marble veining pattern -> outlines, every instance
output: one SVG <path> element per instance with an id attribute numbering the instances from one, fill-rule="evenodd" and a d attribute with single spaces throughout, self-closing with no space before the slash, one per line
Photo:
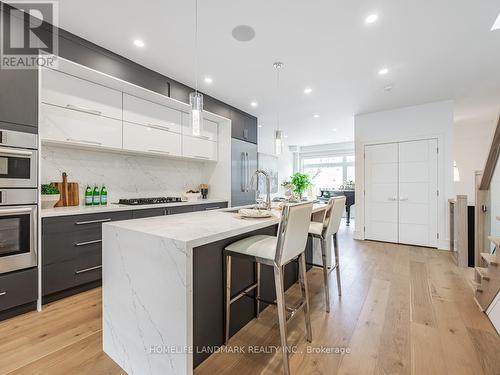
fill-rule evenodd
<path id="1" fill-rule="evenodd" d="M 160 196 L 179 196 L 181 192 L 197 187 L 201 183 L 206 182 L 203 163 L 192 161 L 150 157 L 98 151 L 43 145 L 41 153 L 41 182 L 46 183 L 60 181 L 62 172 L 67 172 L 69 181 L 80 183 L 80 192 L 82 197 L 87 184 L 91 186 L 105 184 L 107 188 L 109 202 L 117 202 L 119 198 L 130 198 Z"/>
<path id="2" fill-rule="evenodd" d="M 185 353 L 177 353 L 178 349 L 188 346 L 191 324 L 186 313 L 189 309 L 188 295 L 185 291 L 192 290 L 189 271 L 191 258 L 184 244 L 163 238 L 139 234 L 107 226 L 103 232 L 104 249 L 103 256 L 103 267 L 107 270 L 103 274 L 103 345 L 105 352 L 129 374 L 188 374 L 188 360 Z"/>

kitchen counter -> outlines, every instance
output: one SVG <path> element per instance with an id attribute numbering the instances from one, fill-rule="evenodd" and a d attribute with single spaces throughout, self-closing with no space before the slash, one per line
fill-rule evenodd
<path id="1" fill-rule="evenodd" d="M 100 213 L 107 212 L 126 211 L 146 209 L 157 208 L 163 208 L 185 206 L 227 202 L 227 199 L 198 199 L 200 200 L 185 202 L 177 202 L 160 204 L 140 205 L 127 205 L 111 203 L 105 206 L 78 206 L 62 207 L 43 209 L 41 211 L 41 217 L 52 217 Z"/>
<path id="2" fill-rule="evenodd" d="M 222 312 L 213 315 L 203 311 L 194 314 L 193 283 L 202 285 L 208 289 L 203 295 L 213 294 L 208 303 L 220 309 L 219 302 L 222 294 L 222 250 L 226 242 L 263 231 L 271 233 L 279 222 L 281 211 L 273 210 L 275 217 L 259 219 L 241 219 L 232 209 L 208 211 L 107 223 L 103 224 L 103 350 L 128 373 L 155 374 L 191 374 L 193 370 L 193 355 L 195 350 L 193 338 L 193 326 L 200 326 L 193 323 L 194 315 L 205 320 L 202 327 L 222 321 Z M 322 218 L 326 204 L 314 204 L 313 217 Z M 219 257 L 213 258 L 203 258 L 210 251 Z"/>

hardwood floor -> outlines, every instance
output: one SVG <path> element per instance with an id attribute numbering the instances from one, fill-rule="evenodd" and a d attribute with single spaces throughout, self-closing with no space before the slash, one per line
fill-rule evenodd
<path id="1" fill-rule="evenodd" d="M 331 276 L 332 309 L 330 314 L 325 314 L 322 274 L 318 269 L 311 270 L 308 275 L 312 313 L 313 343 L 306 343 L 303 316 L 299 316 L 288 326 L 289 342 L 296 350 L 291 359 L 292 374 L 500 374 L 500 338 L 487 318 L 476 306 L 468 279 L 472 277 L 467 271 L 458 269 L 447 252 L 415 247 L 351 240 L 351 231 L 344 229 L 340 237 L 343 296 L 337 297 L 335 276 Z M 123 374 L 122 370 L 102 352 L 101 329 L 101 289 L 96 289 L 47 305 L 42 313 L 31 313 L 0 323 L 0 374 Z M 269 349 L 280 344 L 275 307 L 271 307 L 230 339 L 229 346 L 234 352 L 221 352 L 213 355 L 195 370 L 195 374 L 264 374 L 281 373 L 281 356 L 279 352 L 263 353 L 248 353 L 250 347 L 255 352 L 262 347 Z M 298 300 L 300 293 L 295 285 L 287 294 L 287 302 L 291 304 Z M 345 348 L 349 354 L 330 353 L 336 348 Z M 234 353 L 240 345 L 246 353 Z"/>

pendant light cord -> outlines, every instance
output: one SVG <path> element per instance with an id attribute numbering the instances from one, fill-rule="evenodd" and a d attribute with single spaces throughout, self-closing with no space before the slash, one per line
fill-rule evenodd
<path id="1" fill-rule="evenodd" d="M 195 91 L 197 94 L 198 90 L 198 0 L 195 0 Z"/>

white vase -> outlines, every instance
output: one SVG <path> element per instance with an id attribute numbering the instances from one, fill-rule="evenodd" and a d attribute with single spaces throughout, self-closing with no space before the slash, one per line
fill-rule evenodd
<path id="1" fill-rule="evenodd" d="M 42 209 L 44 209 L 53 208 L 56 203 L 60 200 L 60 194 L 43 194 L 41 197 L 41 203 Z"/>

